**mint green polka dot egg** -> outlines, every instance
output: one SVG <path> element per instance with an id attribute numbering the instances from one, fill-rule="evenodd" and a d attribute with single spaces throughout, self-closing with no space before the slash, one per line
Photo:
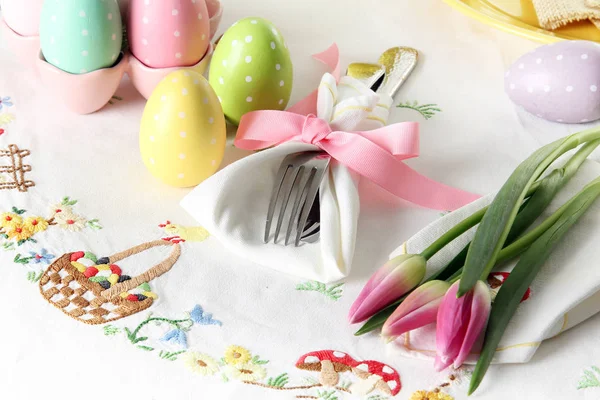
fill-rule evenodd
<path id="1" fill-rule="evenodd" d="M 289 53 L 282 36 L 275 26 L 270 22 L 264 19 L 256 17 L 251 17 L 240 20 L 230 27 L 220 40 L 215 50 L 211 63 L 209 78 L 210 83 L 220 100 L 226 117 L 230 122 L 237 125 L 244 114 L 251 111 L 269 109 L 282 110 L 286 108 L 291 94 L 293 81 L 293 68 Z"/>
<path id="2" fill-rule="evenodd" d="M 114 65 L 121 51 L 122 37 L 122 22 L 119 7 L 116 0 L 46 0 L 43 5 L 40 22 L 40 37 L 42 52 L 48 62 L 60 69 L 73 74 L 80 74 L 94 71 Z"/>

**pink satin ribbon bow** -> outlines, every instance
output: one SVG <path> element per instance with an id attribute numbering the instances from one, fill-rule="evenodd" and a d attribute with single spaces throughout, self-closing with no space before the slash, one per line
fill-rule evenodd
<path id="1" fill-rule="evenodd" d="M 480 196 L 434 181 L 420 174 L 401 161 L 419 155 L 419 137 L 418 124 L 414 122 L 403 122 L 368 131 L 349 132 L 332 130 L 328 122 L 308 112 L 316 108 L 316 94 L 314 92 L 287 111 L 266 110 L 247 113 L 242 117 L 235 141 L 237 147 L 249 150 L 259 150 L 290 141 L 299 141 L 314 145 L 342 164 L 397 196 L 418 205 L 433 209 L 444 210 L 455 210 L 475 200 Z M 335 45 L 318 56 L 335 72 L 338 68 L 338 51 Z"/>

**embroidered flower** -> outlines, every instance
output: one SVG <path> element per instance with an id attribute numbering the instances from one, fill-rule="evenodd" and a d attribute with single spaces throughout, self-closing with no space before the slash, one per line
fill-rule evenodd
<path id="1" fill-rule="evenodd" d="M 24 226 L 30 229 L 32 232 L 37 233 L 45 231 L 48 228 L 49 224 L 46 220 L 40 217 L 34 216 L 36 217 L 30 217 L 26 218 L 24 222 Z"/>
<path id="2" fill-rule="evenodd" d="M 265 378 L 267 373 L 265 368 L 255 364 L 247 363 L 248 364 L 228 365 L 225 368 L 227 376 L 232 379 L 248 382 L 256 382 L 261 380 Z"/>
<path id="3" fill-rule="evenodd" d="M 78 231 L 82 230 L 85 226 L 87 221 L 84 217 L 74 214 L 74 213 L 62 211 L 62 212 L 56 214 L 54 218 L 58 225 L 62 228 L 69 231 Z"/>
<path id="4" fill-rule="evenodd" d="M 10 240 L 14 240 L 18 242 L 27 240 L 34 234 L 33 231 L 22 224 L 16 224 L 16 225 L 8 229 L 6 233 Z"/>
<path id="5" fill-rule="evenodd" d="M 185 364 L 192 372 L 205 376 L 209 376 L 213 375 L 219 371 L 219 367 L 217 362 L 213 358 L 206 354 L 195 352 L 186 352 L 182 357 Z"/>
<path id="6" fill-rule="evenodd" d="M 166 342 L 172 342 L 177 344 L 183 347 L 183 348 L 187 348 L 187 339 L 186 334 L 183 330 L 179 329 L 173 329 L 165 334 L 160 340 Z"/>
<path id="7" fill-rule="evenodd" d="M 64 213 L 69 214 L 73 214 L 72 207 L 61 203 L 53 204 L 50 208 L 52 217 L 56 217 L 59 214 Z"/>
<path id="8" fill-rule="evenodd" d="M 13 106 L 13 104 L 11 100 L 11 97 L 0 97 L 0 110 L 2 110 L 5 105 L 7 108 Z"/>
<path id="9" fill-rule="evenodd" d="M 414 392 L 411 396 L 409 400 L 453 400 L 455 399 L 451 396 L 447 394 L 440 392 L 433 392 L 425 391 L 421 390 L 421 391 Z"/>
<path id="10" fill-rule="evenodd" d="M 225 360 L 227 364 L 235 365 L 248 363 L 251 359 L 251 353 L 246 349 L 240 346 L 232 345 L 226 349 L 225 354 Z"/>
<path id="11" fill-rule="evenodd" d="M 221 326 L 223 322 L 213 319 L 211 313 L 206 313 L 200 305 L 196 305 L 190 313 L 190 317 L 194 323 L 201 325 L 216 325 Z"/>
<path id="12" fill-rule="evenodd" d="M 0 214 L 0 227 L 10 229 L 22 224 L 22 218 L 18 215 L 14 213 L 9 213 L 5 212 L 5 213 Z"/>
<path id="13" fill-rule="evenodd" d="M 30 262 L 36 264 L 44 263 L 45 264 L 50 264 L 51 262 L 55 257 L 55 255 L 48 253 L 48 251 L 44 248 L 43 247 L 39 253 L 38 253 L 31 251 L 29 253 L 31 258 Z"/>

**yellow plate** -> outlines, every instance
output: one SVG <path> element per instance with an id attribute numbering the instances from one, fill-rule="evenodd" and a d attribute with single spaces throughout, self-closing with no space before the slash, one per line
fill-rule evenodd
<path id="1" fill-rule="evenodd" d="M 469 16 L 487 24 L 517 35 L 523 36 L 529 39 L 546 43 L 554 42 L 562 39 L 577 40 L 588 40 L 600 42 L 600 30 L 587 20 L 571 24 L 553 31 L 546 30 L 540 26 L 531 0 L 443 0 L 447 3 Z"/>

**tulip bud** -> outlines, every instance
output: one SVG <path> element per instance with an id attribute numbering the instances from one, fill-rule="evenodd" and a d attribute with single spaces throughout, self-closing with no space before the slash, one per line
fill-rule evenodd
<path id="1" fill-rule="evenodd" d="M 354 302 L 351 307 L 348 316 L 350 323 L 357 323 L 365 320 L 400 298 L 420 283 L 424 277 L 426 269 L 426 259 L 420 255 L 406 254 L 394 258 L 385 264 L 371 277 Z"/>
<path id="2" fill-rule="evenodd" d="M 439 307 L 443 298 L 451 285 L 444 281 L 434 280 L 425 283 L 417 288 L 411 293 L 404 300 L 387 320 L 383 326 L 382 331 L 383 336 L 392 337 L 397 337 L 407 332 L 436 322 Z"/>
<path id="3" fill-rule="evenodd" d="M 477 281 L 476 285 L 462 297 L 456 298 L 460 281 L 456 281 L 449 289 L 443 299 L 438 311 L 436 334 L 436 347 L 437 353 L 435 361 L 435 370 L 440 371 L 453 364 L 454 368 L 459 368 L 466 359 L 480 336 L 485 330 L 491 309 L 491 296 L 487 285 L 481 281 Z"/>

